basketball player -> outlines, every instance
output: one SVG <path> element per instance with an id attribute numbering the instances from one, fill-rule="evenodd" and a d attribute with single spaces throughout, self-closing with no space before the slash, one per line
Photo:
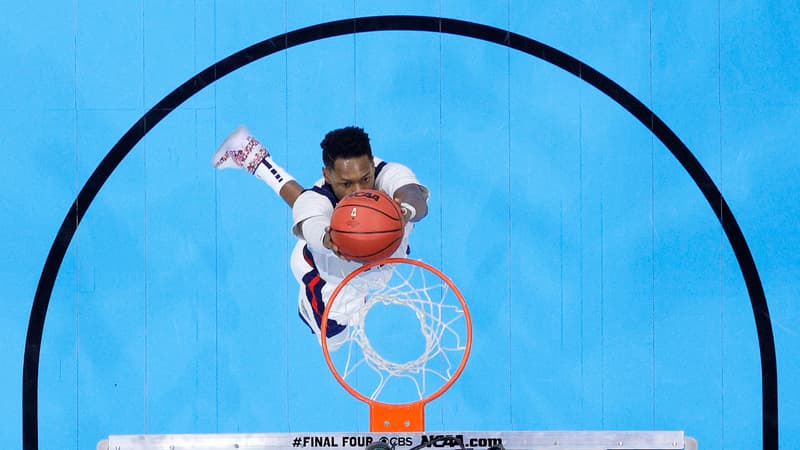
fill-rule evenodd
<path id="1" fill-rule="evenodd" d="M 298 239 L 290 259 L 292 271 L 300 286 L 299 299 L 299 315 L 315 334 L 319 336 L 322 316 L 329 297 L 345 276 L 360 266 L 360 263 L 346 260 L 331 241 L 329 231 L 330 218 L 338 201 L 352 192 L 367 189 L 379 189 L 385 192 L 399 204 L 406 223 L 403 239 L 393 257 L 407 256 L 408 239 L 414 223 L 427 216 L 428 189 L 419 183 L 413 172 L 402 164 L 384 161 L 373 156 L 368 135 L 359 127 L 348 127 L 328 132 L 321 143 L 323 167 L 322 176 L 310 189 L 304 189 L 288 172 L 273 161 L 267 149 L 256 140 L 243 125 L 233 132 L 215 153 L 212 163 L 216 168 L 243 168 L 265 182 L 293 209 L 292 232 Z M 355 290 L 344 287 L 328 317 L 327 332 L 329 349 L 337 349 L 345 337 L 343 332 L 354 312 L 364 301 Z"/>

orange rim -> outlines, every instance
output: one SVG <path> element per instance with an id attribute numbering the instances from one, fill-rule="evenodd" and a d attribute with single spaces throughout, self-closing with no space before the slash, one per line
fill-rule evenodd
<path id="1" fill-rule="evenodd" d="M 371 431 L 424 431 L 424 405 L 440 396 L 451 387 L 464 370 L 470 354 L 472 341 L 472 325 L 468 307 L 462 294 L 455 285 L 446 275 L 436 268 L 421 261 L 404 258 L 387 258 L 382 260 L 365 264 L 346 276 L 336 287 L 327 303 L 321 320 L 320 333 L 322 347 L 326 362 L 331 372 L 346 391 L 356 398 L 370 405 L 370 423 Z M 356 390 L 341 376 L 332 361 L 329 352 L 327 342 L 327 323 L 330 310 L 342 288 L 354 278 L 365 271 L 382 264 L 411 264 L 428 270 L 445 282 L 458 299 L 463 309 L 467 331 L 466 346 L 460 363 L 453 375 L 441 387 L 431 394 L 419 400 L 405 403 L 394 404 L 386 403 L 371 399 Z M 397 426 L 398 421 L 402 426 Z"/>

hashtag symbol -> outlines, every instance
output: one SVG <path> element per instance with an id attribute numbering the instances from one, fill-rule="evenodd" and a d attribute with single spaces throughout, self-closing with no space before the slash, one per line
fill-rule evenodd
<path id="1" fill-rule="evenodd" d="M 296 437 L 293 441 L 293 447 L 301 447 L 302 445 L 302 441 L 300 437 Z"/>

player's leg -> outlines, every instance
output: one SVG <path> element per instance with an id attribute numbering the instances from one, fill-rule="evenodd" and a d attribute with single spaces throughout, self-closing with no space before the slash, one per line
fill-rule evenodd
<path id="1" fill-rule="evenodd" d="M 215 153 L 212 159 L 212 165 L 218 169 L 231 168 L 241 168 L 256 176 L 268 185 L 291 207 L 303 189 L 287 171 L 273 161 L 266 147 L 255 138 L 245 126 L 240 126 L 232 133 L 225 140 Z"/>
<path id="2" fill-rule="evenodd" d="M 311 303 L 306 294 L 307 288 L 303 280 L 307 273 L 311 273 L 314 269 L 305 259 L 303 255 L 303 248 L 306 242 L 298 240 L 290 256 L 290 266 L 293 275 L 299 285 L 298 304 L 298 310 L 301 318 L 311 330 L 313 334 L 319 335 L 319 327 L 312 310 Z"/>
<path id="3" fill-rule="evenodd" d="M 304 241 L 300 240 L 296 245 L 289 260 L 292 272 L 299 285 L 298 302 L 298 310 L 300 317 L 316 336 L 320 337 L 321 333 L 320 329 L 326 301 L 332 291 L 331 286 L 322 279 L 317 271 L 305 258 L 303 254 Z M 329 319 L 327 325 L 328 348 L 333 351 L 339 348 L 344 342 L 347 334 L 345 330 L 346 327 L 335 320 Z"/>

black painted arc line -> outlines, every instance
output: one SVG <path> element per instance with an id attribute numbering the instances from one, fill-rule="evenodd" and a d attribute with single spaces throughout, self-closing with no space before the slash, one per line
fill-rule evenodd
<path id="1" fill-rule="evenodd" d="M 237 69 L 271 54 L 309 42 L 354 33 L 391 30 L 436 32 L 474 38 L 506 46 L 546 61 L 582 79 L 608 96 L 632 114 L 660 140 L 675 157 L 698 186 L 718 218 L 737 258 L 750 298 L 758 335 L 762 376 L 762 436 L 764 450 L 777 449 L 779 441 L 776 356 L 771 322 L 765 294 L 754 260 L 741 230 L 721 193 L 697 159 L 672 130 L 645 105 L 622 87 L 588 65 L 552 47 L 519 34 L 489 26 L 465 21 L 427 16 L 373 16 L 335 21 L 306 27 L 265 40 L 242 50 L 205 69 L 174 90 L 152 108 L 127 131 L 101 162 L 82 188 L 63 221 L 46 260 L 34 298 L 27 332 L 23 366 L 23 449 L 38 450 L 38 375 L 40 350 L 46 313 L 57 275 L 67 250 L 81 220 L 97 193 L 119 164 L 146 133 L 183 102 L 204 88 Z"/>

